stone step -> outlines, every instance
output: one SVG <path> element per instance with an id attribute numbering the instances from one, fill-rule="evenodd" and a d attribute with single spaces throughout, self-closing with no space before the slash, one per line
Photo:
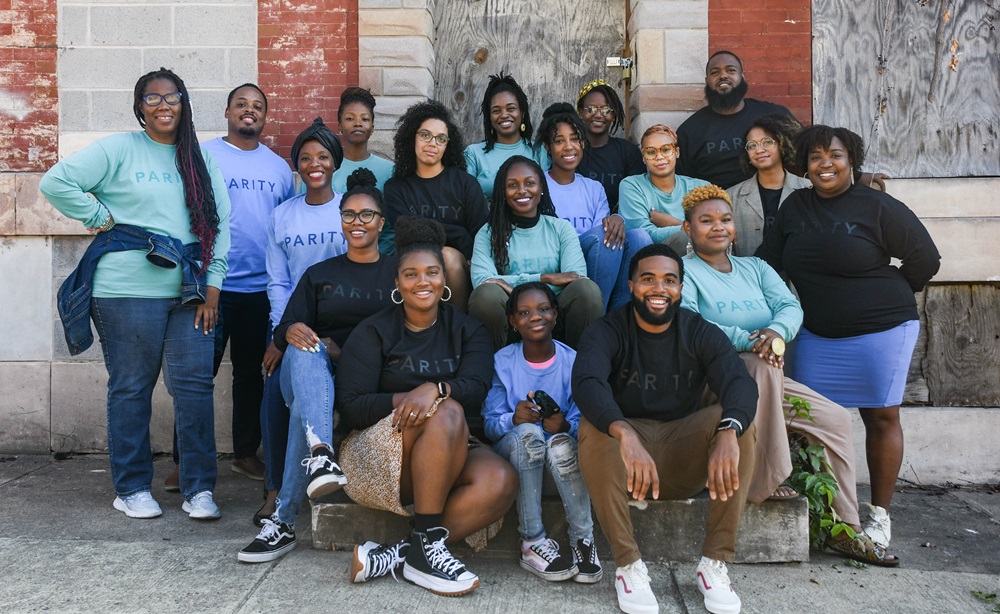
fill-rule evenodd
<path id="1" fill-rule="evenodd" d="M 736 547 L 736 561 L 742 563 L 796 562 L 809 560 L 808 514 L 806 500 L 801 497 L 790 501 L 769 501 L 759 504 L 747 504 L 742 519 Z M 645 558 L 692 562 L 700 559 L 709 499 L 706 492 L 691 499 L 674 501 L 650 501 L 644 510 L 630 508 L 637 540 Z M 370 540 L 382 543 L 393 543 L 410 532 L 409 518 L 387 512 L 365 508 L 353 502 L 341 491 L 312 504 L 312 531 L 313 547 L 317 549 L 350 550 L 353 546 Z M 544 497 L 543 502 L 543 521 L 551 536 L 567 545 L 565 512 L 558 497 Z M 504 518 L 502 530 L 488 545 L 490 551 L 515 553 L 519 551 L 516 510 L 512 508 Z M 595 535 L 602 558 L 610 558 L 610 550 L 595 518 Z"/>

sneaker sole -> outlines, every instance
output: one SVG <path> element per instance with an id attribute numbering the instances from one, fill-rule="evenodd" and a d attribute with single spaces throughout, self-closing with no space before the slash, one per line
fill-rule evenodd
<path id="1" fill-rule="evenodd" d="M 279 559 L 296 547 L 296 541 L 279 548 L 268 552 L 254 553 L 250 553 L 238 552 L 238 559 L 240 562 L 251 563 L 259 563 L 268 562 Z"/>
<path id="2" fill-rule="evenodd" d="M 554 582 L 568 580 L 579 574 L 579 571 L 576 565 L 566 570 L 557 572 L 547 572 L 539 570 L 527 562 L 521 559 L 520 566 L 543 580 Z"/>
<path id="3" fill-rule="evenodd" d="M 124 502 L 120 498 L 116 498 L 113 504 L 114 509 L 124 513 L 127 517 L 137 519 L 149 519 L 156 518 L 162 515 L 162 509 L 155 512 L 148 512 L 144 513 L 140 512 L 136 512 L 128 508 Z"/>
<path id="4" fill-rule="evenodd" d="M 189 503 L 185 501 L 182 505 L 182 511 L 187 512 L 190 518 L 198 520 L 215 520 L 221 518 L 221 512 L 214 512 L 192 511 L 193 509 Z"/>
<path id="5" fill-rule="evenodd" d="M 467 594 L 479 587 L 478 577 L 470 582 L 448 581 L 426 574 L 415 569 L 404 563 L 403 572 L 403 577 L 412 583 L 440 596 L 451 597 L 455 597 Z"/>
<path id="6" fill-rule="evenodd" d="M 630 604 L 624 604 L 619 598 L 618 603 L 620 609 L 627 614 L 659 614 L 659 609 L 658 605 Z"/>
<path id="7" fill-rule="evenodd" d="M 713 614 L 740 614 L 741 610 L 741 605 L 720 604 L 710 603 L 707 598 L 704 601 L 704 606 L 707 611 Z"/>
<path id="8" fill-rule="evenodd" d="M 330 475 L 315 480 L 308 485 L 307 490 L 307 496 L 311 499 L 316 499 L 340 490 L 347 482 L 346 477 L 340 477 Z"/>
<path id="9" fill-rule="evenodd" d="M 578 583 L 587 584 L 593 584 L 599 582 L 603 576 L 603 570 L 593 573 L 585 573 L 581 572 L 574 576 L 573 580 Z"/>
<path id="10" fill-rule="evenodd" d="M 237 474 L 242 475 L 250 479 L 257 481 L 264 481 L 264 474 L 255 474 L 242 468 L 235 465 L 230 465 L 231 471 Z"/>

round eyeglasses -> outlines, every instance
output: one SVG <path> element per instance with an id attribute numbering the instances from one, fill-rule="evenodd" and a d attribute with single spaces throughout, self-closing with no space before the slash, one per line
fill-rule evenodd
<path id="1" fill-rule="evenodd" d="M 650 160 L 656 159 L 660 155 L 666 157 L 670 157 L 676 154 L 678 150 L 676 146 L 672 144 L 668 144 L 658 148 L 648 147 L 641 150 L 644 158 Z"/>
<path id="2" fill-rule="evenodd" d="M 447 144 L 449 140 L 449 136 L 445 134 L 441 134 L 435 135 L 426 130 L 419 130 L 416 135 L 421 142 L 429 142 L 433 140 L 439 145 L 443 146 Z"/>
<path id="3" fill-rule="evenodd" d="M 162 95 L 154 93 L 146 94 L 141 97 L 145 104 L 150 107 L 157 107 L 164 101 L 171 106 L 175 106 L 180 103 L 183 96 L 181 92 L 172 92 Z"/>
<path id="4" fill-rule="evenodd" d="M 758 142 L 754 141 L 748 141 L 745 146 L 745 150 L 749 153 L 752 153 L 757 150 L 758 147 L 768 150 L 774 147 L 775 141 L 769 137 L 765 137 Z"/>

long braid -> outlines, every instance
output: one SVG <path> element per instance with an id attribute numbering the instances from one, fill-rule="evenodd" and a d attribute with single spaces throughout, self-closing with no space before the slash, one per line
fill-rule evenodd
<path id="1" fill-rule="evenodd" d="M 490 210 L 487 224 L 491 231 L 491 248 L 494 262 L 499 274 L 505 274 L 509 263 L 508 243 L 514 229 L 514 222 L 511 211 L 506 199 L 506 179 L 510 168 L 516 164 L 524 164 L 532 168 L 539 179 L 539 187 L 541 194 L 538 211 L 541 215 L 548 215 L 557 218 L 554 204 L 551 199 L 545 175 L 540 166 L 533 160 L 517 154 L 505 161 L 498 171 L 494 184 Z"/>
<path id="2" fill-rule="evenodd" d="M 181 95 L 181 114 L 177 132 L 175 162 L 184 187 L 185 204 L 189 214 L 191 232 L 197 237 L 202 248 L 202 273 L 206 270 L 213 255 L 215 240 L 218 233 L 220 220 L 209 173 L 196 135 L 189 95 L 183 80 L 170 70 L 162 67 L 157 71 L 148 73 L 139 79 L 135 87 L 134 98 L 134 112 L 141 126 L 145 128 L 145 122 L 141 107 L 143 94 L 147 85 L 153 80 L 166 79 L 174 83 Z"/>

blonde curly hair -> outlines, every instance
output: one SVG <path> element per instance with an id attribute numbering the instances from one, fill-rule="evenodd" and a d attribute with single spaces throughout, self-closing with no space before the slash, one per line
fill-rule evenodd
<path id="1" fill-rule="evenodd" d="M 732 207 L 732 200 L 728 193 L 722 188 L 716 185 L 710 184 L 697 187 L 693 189 L 685 195 L 682 204 L 686 220 L 691 211 L 699 204 L 708 200 L 717 199 L 723 200 Z"/>

